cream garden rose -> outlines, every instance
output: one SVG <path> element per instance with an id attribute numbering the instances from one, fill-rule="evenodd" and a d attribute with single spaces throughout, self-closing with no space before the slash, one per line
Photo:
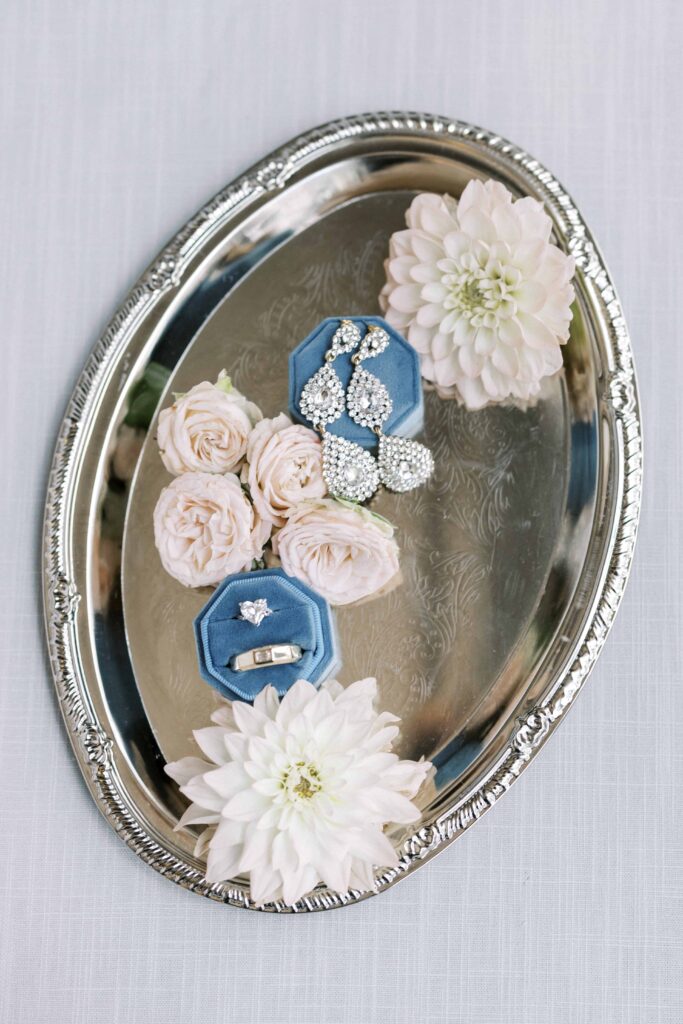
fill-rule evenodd
<path id="1" fill-rule="evenodd" d="M 398 549 L 391 524 L 363 507 L 335 499 L 324 499 L 301 506 L 294 512 L 273 539 L 273 549 L 280 559 L 285 572 L 307 583 L 333 605 L 347 605 L 377 594 L 388 587 L 391 581 L 398 578 L 399 568 Z"/>
<path id="2" fill-rule="evenodd" d="M 194 472 L 177 476 L 170 485 L 162 490 L 154 512 L 154 529 L 155 541 L 165 570 L 185 586 L 194 587 L 216 585 L 230 574 L 249 569 L 254 559 L 260 558 L 271 531 L 270 524 L 262 520 L 244 492 L 237 476 Z"/>
<path id="3" fill-rule="evenodd" d="M 253 426 L 263 417 L 259 408 L 233 387 L 229 378 L 223 371 L 215 385 L 206 381 L 198 384 L 185 394 L 177 398 L 173 405 L 159 413 L 157 440 L 162 459 L 168 471 L 175 475 L 193 471 L 215 473 L 238 471 L 246 454 L 248 439 Z"/>
<path id="4" fill-rule="evenodd" d="M 242 480 L 248 484 L 253 503 L 262 518 L 282 527 L 296 507 L 305 501 L 323 497 L 327 491 L 322 472 L 322 444 L 317 434 L 305 426 L 293 424 L 288 415 L 282 414 L 273 419 L 264 419 L 255 426 L 249 437 L 246 456 L 247 462 L 242 471 Z"/>

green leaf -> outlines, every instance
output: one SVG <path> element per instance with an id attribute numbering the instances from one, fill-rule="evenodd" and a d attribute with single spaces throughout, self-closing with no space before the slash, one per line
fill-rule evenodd
<path id="1" fill-rule="evenodd" d="M 150 362 L 141 377 L 131 388 L 128 410 L 124 422 L 132 427 L 148 429 L 152 420 L 161 396 L 170 377 L 170 371 L 160 363 Z"/>

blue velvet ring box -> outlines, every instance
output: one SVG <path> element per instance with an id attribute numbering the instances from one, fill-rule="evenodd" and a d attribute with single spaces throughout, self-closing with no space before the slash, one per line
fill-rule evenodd
<path id="1" fill-rule="evenodd" d="M 310 426 L 300 409 L 299 402 L 303 386 L 323 365 L 332 338 L 342 319 L 358 323 L 364 336 L 370 323 L 381 327 L 390 335 L 390 343 L 382 354 L 362 362 L 362 367 L 379 378 L 386 386 L 393 404 L 392 412 L 384 425 L 384 433 L 412 437 L 422 429 L 424 416 L 423 393 L 418 355 L 415 349 L 392 327 L 382 318 L 374 316 L 361 317 L 337 317 L 324 319 L 291 353 L 289 359 L 289 407 L 291 415 L 300 422 Z M 346 412 L 327 429 L 368 449 L 376 446 L 376 436 L 372 431 L 356 424 Z M 353 352 L 339 355 L 331 364 L 346 390 L 354 368 L 351 359 Z"/>
<path id="2" fill-rule="evenodd" d="M 244 573 L 228 577 L 217 589 L 194 621 L 194 626 L 200 672 L 203 678 L 226 698 L 252 701 L 266 685 L 273 685 L 281 697 L 299 678 L 318 684 L 339 668 L 338 643 L 333 615 L 327 602 L 309 587 L 277 568 Z M 282 643 L 299 645 L 304 653 L 301 660 L 293 664 L 270 666 L 249 671 L 234 671 L 228 666 L 232 657 L 257 647 Z M 240 602 L 266 599 L 271 613 L 257 626 L 240 618 Z"/>

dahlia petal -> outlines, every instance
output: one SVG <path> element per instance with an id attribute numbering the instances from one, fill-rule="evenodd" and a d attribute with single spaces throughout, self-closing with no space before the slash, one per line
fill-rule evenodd
<path id="1" fill-rule="evenodd" d="M 315 873 L 309 865 L 303 864 L 295 871 L 283 876 L 282 898 L 287 905 L 291 906 L 308 893 L 315 885 L 317 881 L 317 877 Z"/>
<path id="2" fill-rule="evenodd" d="M 492 212 L 492 219 L 499 237 L 505 242 L 510 245 L 514 245 L 521 239 L 521 225 L 514 209 L 511 205 L 503 204 L 499 204 Z"/>
<path id="3" fill-rule="evenodd" d="M 503 377 L 495 368 L 492 363 L 487 361 L 483 367 L 480 375 L 483 386 L 489 397 L 497 400 L 506 397 L 509 389 Z"/>
<path id="4" fill-rule="evenodd" d="M 461 375 L 461 371 L 459 365 L 458 350 L 454 350 L 448 357 L 434 364 L 434 379 L 438 385 L 445 387 L 450 387 L 457 383 Z"/>
<path id="5" fill-rule="evenodd" d="M 423 192 L 414 197 L 406 213 L 406 221 L 414 221 L 421 216 L 423 210 L 430 207 L 438 209 L 442 207 L 443 203 L 442 197 L 436 193 L 428 192 Z M 412 223 L 411 226 L 416 227 L 418 223 Z"/>
<path id="6" fill-rule="evenodd" d="M 402 230 L 393 233 L 390 239 L 390 258 L 394 258 L 403 255 L 413 255 L 413 249 L 414 229 L 410 228 Z"/>
<path id="7" fill-rule="evenodd" d="M 515 291 L 514 295 L 517 302 L 523 311 L 529 313 L 535 313 L 541 310 L 546 302 L 547 292 L 543 285 L 536 281 L 526 280 Z"/>
<path id="8" fill-rule="evenodd" d="M 224 742 L 229 758 L 233 761 L 242 762 L 246 759 L 248 750 L 249 737 L 242 733 L 234 732 L 226 732 L 224 738 Z"/>
<path id="9" fill-rule="evenodd" d="M 434 361 L 430 354 L 420 353 L 420 370 L 423 378 L 428 381 L 435 381 L 436 379 L 435 372 L 436 374 Z"/>
<path id="10" fill-rule="evenodd" d="M 415 282 L 423 284 L 435 281 L 440 281 L 442 276 L 435 262 L 421 262 L 415 264 L 411 271 L 411 280 Z"/>
<path id="11" fill-rule="evenodd" d="M 523 343 L 523 334 L 520 326 L 518 322 L 514 317 L 502 319 L 499 323 L 498 332 L 500 340 L 507 346 L 518 347 Z"/>
<path id="12" fill-rule="evenodd" d="M 443 257 L 444 251 L 441 241 L 437 241 L 423 234 L 417 232 L 412 235 L 412 250 L 422 266 L 429 265 L 434 265 L 439 259 Z"/>
<path id="13" fill-rule="evenodd" d="M 478 208 L 472 208 L 463 215 L 459 214 L 459 220 L 463 231 L 473 239 L 480 243 L 490 243 L 494 241 L 496 237 L 496 229 L 490 217 Z"/>
<path id="14" fill-rule="evenodd" d="M 371 891 L 374 887 L 375 880 L 372 865 L 358 858 L 352 858 L 349 885 L 349 889 L 357 889 L 361 891 Z"/>
<path id="15" fill-rule="evenodd" d="M 387 305 L 383 312 L 385 319 L 400 332 L 404 332 L 405 328 L 412 322 L 412 315 L 400 312 L 388 304 L 388 296 L 391 292 L 387 292 Z"/>
<path id="16" fill-rule="evenodd" d="M 448 297 L 449 293 L 448 289 L 440 282 L 431 282 L 423 286 L 421 290 L 421 299 L 427 302 L 442 303 Z"/>
<path id="17" fill-rule="evenodd" d="M 447 234 L 457 229 L 457 225 L 453 219 L 444 207 L 438 208 L 429 206 L 425 208 L 421 211 L 420 224 L 421 228 L 429 234 L 440 240 Z"/>
<path id="18" fill-rule="evenodd" d="M 225 729 L 219 726 L 214 726 L 196 730 L 193 733 L 195 740 L 202 751 L 210 760 L 219 765 L 227 763 L 228 755 L 224 740 L 225 736 Z"/>
<path id="19" fill-rule="evenodd" d="M 243 843 L 237 869 L 240 873 L 250 871 L 269 861 L 277 871 L 278 867 L 274 859 L 275 845 L 277 840 L 283 833 L 276 834 L 265 830 L 250 829 L 247 834 Z"/>
<path id="20" fill-rule="evenodd" d="M 360 699 L 366 702 L 370 709 L 377 695 L 377 680 L 373 677 L 367 677 L 353 683 L 349 686 L 336 698 L 335 703 L 338 708 L 355 702 Z"/>
<path id="21" fill-rule="evenodd" d="M 217 824 L 220 820 L 220 814 L 216 812 L 210 812 L 192 803 L 183 814 L 174 828 L 174 831 L 178 831 L 190 825 L 197 824 Z"/>
<path id="22" fill-rule="evenodd" d="M 469 345 L 473 343 L 476 330 L 471 324 L 469 320 L 462 316 L 454 323 L 453 334 L 454 341 L 458 345 Z"/>
<path id="23" fill-rule="evenodd" d="M 349 849 L 352 854 L 365 860 L 379 867 L 394 867 L 398 865 L 398 857 L 394 848 L 384 833 L 378 829 L 368 828 L 362 831 L 355 831 L 349 838 Z"/>
<path id="24" fill-rule="evenodd" d="M 281 805 L 274 804 L 263 813 L 256 824 L 257 830 L 277 828 L 281 826 L 282 809 Z"/>
<path id="25" fill-rule="evenodd" d="M 403 255 L 393 258 L 388 261 L 387 271 L 398 284 L 406 284 L 412 282 L 411 273 L 413 269 L 418 263 L 416 257 L 409 255 Z"/>
<path id="26" fill-rule="evenodd" d="M 561 348 L 558 346 L 551 349 L 545 349 L 543 355 L 545 360 L 544 375 L 548 376 L 560 370 L 563 365 L 563 357 Z"/>
<path id="27" fill-rule="evenodd" d="M 164 768 L 165 772 L 181 787 L 186 785 L 194 778 L 202 775 L 207 771 L 213 769 L 213 765 L 197 757 L 186 757 L 177 761 L 166 764 Z"/>
<path id="28" fill-rule="evenodd" d="M 444 359 L 452 353 L 454 349 L 454 345 L 452 333 L 446 334 L 440 331 L 433 335 L 431 342 L 431 352 L 435 360 L 439 361 Z"/>
<path id="29" fill-rule="evenodd" d="M 194 854 L 197 858 L 206 859 L 211 841 L 215 830 L 211 827 L 205 828 L 198 838 L 194 848 Z"/>
<path id="30" fill-rule="evenodd" d="M 380 823 L 389 822 L 400 824 L 406 824 L 416 821 L 420 816 L 420 811 L 410 800 L 398 793 L 378 787 L 364 791 L 361 796 L 364 806 L 374 814 Z"/>
<path id="31" fill-rule="evenodd" d="M 485 360 L 483 356 L 479 354 L 471 347 L 464 347 L 458 349 L 459 364 L 466 376 L 472 378 L 480 376 Z"/>
<path id="32" fill-rule="evenodd" d="M 527 313 L 520 312 L 517 318 L 523 331 L 526 345 L 540 350 L 557 346 L 557 340 L 553 334 L 539 318 Z"/>
<path id="33" fill-rule="evenodd" d="M 347 892 L 350 887 L 350 880 L 352 861 L 351 855 L 347 855 L 342 860 L 335 857 L 329 857 L 321 858 L 320 862 L 316 865 L 319 874 L 322 880 L 327 887 L 334 891 L 342 893 Z"/>
<path id="34" fill-rule="evenodd" d="M 282 897 L 282 878 L 279 872 L 275 871 L 270 865 L 260 865 L 250 871 L 250 896 L 257 907 L 267 903 L 273 902 Z"/>
<path id="35" fill-rule="evenodd" d="M 210 715 L 212 721 L 218 725 L 223 726 L 225 729 L 237 729 L 232 710 L 232 705 L 228 703 L 224 703 Z"/>
<path id="36" fill-rule="evenodd" d="M 489 208 L 492 211 L 501 206 L 512 206 L 512 196 L 509 190 L 501 183 L 492 179 L 489 179 L 483 183 L 485 192 L 489 203 Z"/>
<path id="37" fill-rule="evenodd" d="M 413 313 L 418 310 L 422 303 L 421 288 L 418 284 L 411 283 L 397 286 L 388 296 L 390 305 L 400 312 L 409 313 Z"/>
<path id="38" fill-rule="evenodd" d="M 467 235 L 458 230 L 450 233 L 446 235 L 443 241 L 443 247 L 448 257 L 457 261 L 470 248 L 471 242 Z"/>
<path id="39" fill-rule="evenodd" d="M 468 409 L 473 411 L 478 410 L 487 405 L 490 399 L 483 386 L 480 377 L 472 378 L 461 378 L 458 382 L 458 390 L 465 405 Z"/>
<path id="40" fill-rule="evenodd" d="M 472 207 L 481 206 L 488 209 L 488 197 L 482 181 L 475 179 L 471 179 L 466 186 L 462 193 L 458 202 L 458 218 L 468 212 Z"/>
<path id="41" fill-rule="evenodd" d="M 225 847 L 216 844 L 215 840 L 210 843 L 205 875 L 208 882 L 214 883 L 228 880 L 237 873 L 240 854 L 240 845 Z"/>
<path id="42" fill-rule="evenodd" d="M 248 826 L 241 822 L 234 821 L 221 817 L 218 825 L 215 831 L 217 845 L 225 847 L 232 846 L 243 842 Z"/>
<path id="43" fill-rule="evenodd" d="M 518 351 L 518 357 L 520 369 L 520 373 L 525 380 L 536 379 L 543 375 L 544 371 L 544 353 L 526 346 Z"/>
<path id="44" fill-rule="evenodd" d="M 255 697 L 254 704 L 255 709 L 272 721 L 276 716 L 279 706 L 279 700 L 277 690 L 272 685 L 268 685 Z"/>
<path id="45" fill-rule="evenodd" d="M 439 324 L 443 316 L 443 307 L 438 304 L 428 304 L 420 306 L 417 311 L 416 318 L 418 324 L 424 327 L 434 327 Z"/>
<path id="46" fill-rule="evenodd" d="M 441 321 L 439 325 L 439 332 L 442 334 L 448 334 L 452 333 L 456 323 L 460 316 L 459 311 L 451 309 Z"/>
<path id="47" fill-rule="evenodd" d="M 236 793 L 224 807 L 222 813 L 224 817 L 238 821 L 252 821 L 261 817 L 270 805 L 269 799 L 254 791 L 253 787 Z"/>
<path id="48" fill-rule="evenodd" d="M 496 369 L 507 376 L 512 377 L 516 376 L 519 370 L 519 362 L 515 350 L 507 346 L 500 344 L 494 350 L 491 356 L 492 362 Z"/>
<path id="49" fill-rule="evenodd" d="M 518 268 L 525 278 L 530 278 L 541 271 L 542 262 L 547 246 L 541 240 L 525 238 L 514 247 L 510 257 L 512 264 Z"/>
<path id="50" fill-rule="evenodd" d="M 204 781 L 211 789 L 215 793 L 226 800 L 232 797 L 241 790 L 250 785 L 250 780 L 242 764 L 235 762 L 230 762 L 210 772 L 203 776 Z"/>
<path id="51" fill-rule="evenodd" d="M 307 704 L 315 698 L 317 692 L 312 684 L 305 680 L 298 680 L 287 692 L 282 699 L 275 719 L 279 727 L 286 730 L 295 717 L 305 708 Z"/>
<path id="52" fill-rule="evenodd" d="M 181 786 L 181 792 L 190 800 L 201 807 L 214 812 L 221 812 L 224 805 L 224 799 L 220 796 L 205 782 L 204 777 L 196 777 L 184 786 Z"/>
<path id="53" fill-rule="evenodd" d="M 409 327 L 407 333 L 407 339 L 412 346 L 420 353 L 430 352 L 432 339 L 434 336 L 434 329 L 424 327 L 414 322 Z"/>
<path id="54" fill-rule="evenodd" d="M 520 220 L 524 237 L 536 238 L 545 242 L 549 241 L 552 229 L 552 222 L 550 218 L 545 212 L 541 203 L 530 197 L 523 197 L 515 202 L 515 210 Z"/>
<path id="55" fill-rule="evenodd" d="M 345 774 L 347 780 L 351 777 L 354 769 L 366 773 L 366 781 L 369 774 L 381 774 L 383 779 L 385 774 L 394 764 L 399 763 L 398 756 L 391 752 L 381 751 L 371 753 L 355 759 Z"/>
<path id="56" fill-rule="evenodd" d="M 234 701 L 232 707 L 233 714 L 237 727 L 239 731 L 249 736 L 254 735 L 259 735 L 266 720 L 264 715 L 254 707 L 242 701 Z"/>
<path id="57" fill-rule="evenodd" d="M 415 796 L 432 770 L 432 764 L 426 760 L 418 762 L 407 760 L 402 761 L 397 758 L 394 764 L 385 769 L 382 773 L 381 780 L 382 784 L 391 787 L 411 799 Z"/>
<path id="58" fill-rule="evenodd" d="M 496 348 L 497 342 L 496 337 L 492 329 L 486 327 L 482 327 L 477 330 L 474 340 L 474 351 L 479 355 L 485 356 L 490 354 Z"/>

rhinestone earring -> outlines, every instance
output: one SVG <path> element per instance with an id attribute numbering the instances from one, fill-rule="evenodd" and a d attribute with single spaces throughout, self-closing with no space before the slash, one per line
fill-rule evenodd
<path id="1" fill-rule="evenodd" d="M 300 408 L 303 415 L 322 433 L 327 425 L 339 419 L 345 408 L 344 390 L 339 376 L 330 364 L 341 354 L 348 353 L 354 350 L 360 342 L 361 333 L 357 323 L 343 319 L 332 337 L 330 347 L 325 355 L 325 363 L 304 385 L 300 399 Z"/>
<path id="2" fill-rule="evenodd" d="M 325 364 L 305 384 L 300 397 L 300 409 L 305 418 L 309 420 L 322 436 L 323 476 L 330 494 L 356 502 L 361 502 L 370 498 L 379 487 L 379 472 L 374 457 L 360 446 L 326 430 L 327 426 L 340 418 L 346 406 L 344 390 L 339 376 L 330 364 L 340 355 L 352 352 L 358 345 L 361 339 L 361 332 L 357 324 L 343 319 L 334 334 L 329 348 L 325 355 Z"/>
<path id="3" fill-rule="evenodd" d="M 359 425 L 371 428 L 378 435 L 378 468 L 380 481 L 389 490 L 400 493 L 411 490 L 425 482 L 433 472 L 434 465 L 432 453 L 427 447 L 417 441 L 383 434 L 383 425 L 391 414 L 393 405 L 386 387 L 377 377 L 361 367 L 361 362 L 379 355 L 386 350 L 390 340 L 387 332 L 377 325 L 369 325 L 368 330 L 352 360 L 356 367 L 347 390 L 346 403 L 349 416 Z"/>

